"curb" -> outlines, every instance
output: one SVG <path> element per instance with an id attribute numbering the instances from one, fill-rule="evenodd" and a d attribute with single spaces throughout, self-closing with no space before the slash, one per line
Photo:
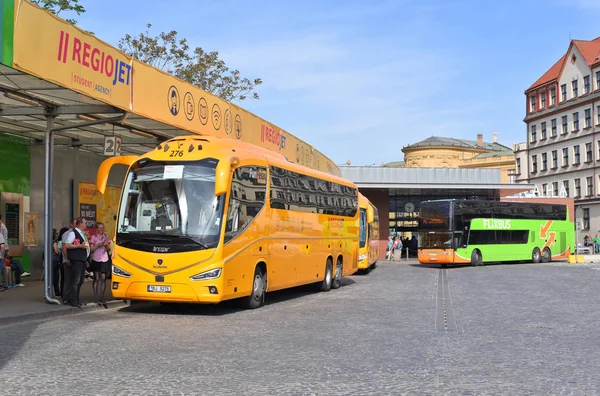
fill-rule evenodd
<path id="1" fill-rule="evenodd" d="M 27 322 L 52 318 L 100 310 L 106 310 L 105 308 L 93 303 L 88 303 L 79 308 L 66 305 L 59 305 L 65 307 L 64 309 L 54 309 L 47 311 L 31 313 L 27 313 L 4 317 L 0 317 L 0 327 L 11 324 Z M 123 304 L 123 300 L 110 300 L 112 301 L 107 301 L 108 309 L 111 309 L 118 304 Z"/>

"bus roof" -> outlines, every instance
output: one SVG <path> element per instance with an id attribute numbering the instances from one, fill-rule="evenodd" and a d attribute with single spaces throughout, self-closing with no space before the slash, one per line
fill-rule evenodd
<path id="1" fill-rule="evenodd" d="M 193 160 L 207 157 L 232 156 L 242 156 L 259 158 L 265 160 L 271 165 L 281 167 L 296 172 L 356 188 L 355 184 L 348 180 L 334 175 L 291 162 L 286 157 L 281 154 L 253 144 L 234 139 L 226 139 L 210 136 L 187 135 L 174 138 L 163 142 L 153 150 L 139 157 L 158 160 L 158 157 L 163 160 L 164 154 L 158 152 L 168 152 L 168 146 L 173 147 L 174 144 L 186 153 L 193 153 L 192 158 L 177 158 L 177 160 Z M 203 154 L 198 155 L 199 151 Z"/>

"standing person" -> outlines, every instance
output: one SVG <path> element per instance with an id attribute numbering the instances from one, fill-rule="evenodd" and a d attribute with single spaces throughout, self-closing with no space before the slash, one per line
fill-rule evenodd
<path id="1" fill-rule="evenodd" d="M 62 237 L 56 229 L 53 229 L 52 261 L 52 279 L 55 297 L 61 297 L 64 286 L 64 270 L 62 266 L 62 262 L 61 245 L 60 237 Z"/>
<path id="2" fill-rule="evenodd" d="M 388 239 L 388 244 L 386 250 L 387 254 L 386 256 L 386 260 L 391 260 L 391 258 L 393 242 L 392 236 L 389 236 Z"/>
<path id="3" fill-rule="evenodd" d="M 596 234 L 594 240 L 594 251 L 596 254 L 600 253 L 600 238 L 599 234 Z"/>
<path id="4" fill-rule="evenodd" d="M 402 258 L 402 250 L 403 246 L 402 239 L 400 238 L 397 239 L 397 244 L 395 250 L 396 250 L 400 252 L 399 257 L 400 261 Z"/>
<path id="5" fill-rule="evenodd" d="M 0 213 L 0 234 L 2 235 L 4 242 L 4 247 L 2 250 L 2 257 L 6 258 L 7 257 L 9 252 L 8 235 L 8 231 L 5 225 L 2 220 L 2 216 Z"/>
<path id="6" fill-rule="evenodd" d="M 70 306 L 81 307 L 81 303 L 79 294 L 83 280 L 83 276 L 87 259 L 90 254 L 90 246 L 84 232 L 86 229 L 86 222 L 84 218 L 77 218 L 75 225 L 75 229 L 69 232 L 64 245 L 67 251 L 67 255 L 69 262 L 71 274 L 70 285 L 70 292 L 68 302 Z"/>
<path id="7" fill-rule="evenodd" d="M 93 289 L 95 301 L 99 305 L 108 308 L 105 300 L 106 278 L 107 274 L 110 270 L 110 265 L 108 253 L 108 248 L 111 242 L 109 237 L 104 233 L 104 224 L 99 222 L 97 224 L 97 232 L 91 239 L 91 244 L 92 258 L 91 269 L 94 274 Z"/>
<path id="8" fill-rule="evenodd" d="M 8 279 L 11 269 L 5 265 L 5 255 L 4 257 L 6 242 L 1 231 L 0 233 L 0 268 L 2 279 L 0 285 L 0 291 L 6 291 L 9 287 L 9 281 Z"/>
<path id="9" fill-rule="evenodd" d="M 68 304 L 70 300 L 71 282 L 71 267 L 67 252 L 66 243 L 67 239 L 69 235 L 76 227 L 77 218 L 73 218 L 70 225 L 70 228 L 65 231 L 62 236 L 61 241 L 61 245 L 62 259 L 65 279 L 64 283 L 65 287 L 62 288 L 62 292 L 63 304 Z"/>

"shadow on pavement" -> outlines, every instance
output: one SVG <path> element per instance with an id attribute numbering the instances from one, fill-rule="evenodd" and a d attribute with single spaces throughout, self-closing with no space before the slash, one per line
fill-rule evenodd
<path id="1" fill-rule="evenodd" d="M 139 301 L 134 301 L 117 311 L 121 313 L 142 314 L 192 315 L 207 316 L 222 316 L 236 313 L 246 311 L 246 309 L 242 308 L 239 300 L 230 300 L 215 304 L 174 303 L 163 303 Z M 265 306 L 283 303 L 290 300 L 300 299 L 306 296 L 320 293 L 315 285 L 306 285 L 272 292 L 266 294 Z M 357 283 L 353 280 L 345 276 L 342 280 L 341 288 L 348 287 Z M 335 290 L 331 290 L 330 293 L 335 293 Z"/>

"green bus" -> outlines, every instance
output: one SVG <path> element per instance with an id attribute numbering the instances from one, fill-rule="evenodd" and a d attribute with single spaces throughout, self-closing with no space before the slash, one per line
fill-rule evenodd
<path id="1" fill-rule="evenodd" d="M 575 234 L 574 223 L 569 218 L 569 214 L 567 205 L 532 203 L 471 200 L 453 200 L 423 201 L 420 206 L 418 238 L 418 261 L 423 264 L 470 264 L 478 266 L 491 262 L 530 261 L 535 263 L 548 262 L 554 259 L 566 258 L 575 252 Z"/>

